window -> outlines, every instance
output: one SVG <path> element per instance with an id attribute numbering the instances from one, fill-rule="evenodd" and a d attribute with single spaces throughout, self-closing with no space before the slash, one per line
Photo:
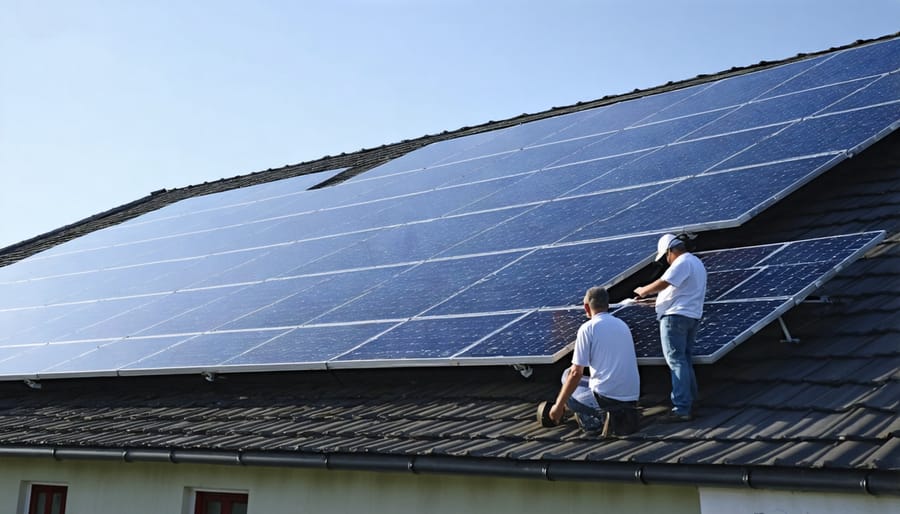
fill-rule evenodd
<path id="1" fill-rule="evenodd" d="M 65 514 L 67 490 L 67 486 L 33 484 L 31 488 L 28 514 Z"/>
<path id="2" fill-rule="evenodd" d="M 204 492 L 199 491 L 196 493 L 195 514 L 247 514 L 248 495 L 236 493 Z"/>

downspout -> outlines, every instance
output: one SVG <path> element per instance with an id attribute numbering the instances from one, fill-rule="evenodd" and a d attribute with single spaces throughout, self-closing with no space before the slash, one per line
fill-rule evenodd
<path id="1" fill-rule="evenodd" d="M 508 459 L 437 456 L 408 456 L 375 454 L 232 451 L 71 447 L 0 447 L 0 458 L 51 458 L 57 460 L 84 460 L 142 462 L 159 462 L 325 469 L 423 474 L 447 474 L 564 481 L 618 482 L 650 485 L 673 485 L 794 490 L 900 496 L 900 474 L 892 471 L 804 469 L 738 466 L 568 461 L 520 461 Z"/>

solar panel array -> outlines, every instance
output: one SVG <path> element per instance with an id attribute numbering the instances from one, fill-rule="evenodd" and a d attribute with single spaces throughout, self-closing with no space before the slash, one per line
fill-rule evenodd
<path id="1" fill-rule="evenodd" d="M 835 274 L 860 257 L 885 237 L 885 232 L 878 231 L 698 253 L 708 271 L 708 282 L 703 314 L 693 352 L 695 362 L 708 364 L 714 362 L 807 297 Z M 615 315 L 626 321 L 632 329 L 636 343 L 639 362 L 645 364 L 664 364 L 655 309 L 648 303 L 636 303 L 615 310 Z"/>
<path id="2" fill-rule="evenodd" d="M 892 39 L 667 92 L 428 145 L 335 186 L 307 191 L 319 178 L 301 177 L 185 200 L 127 222 L 84 236 L 0 270 L 0 379 L 341 367 L 554 362 L 568 349 L 581 315 L 576 307 L 590 285 L 613 285 L 650 261 L 658 234 L 665 231 L 701 231 L 738 225 L 844 159 L 878 140 L 900 124 L 900 40 Z"/>

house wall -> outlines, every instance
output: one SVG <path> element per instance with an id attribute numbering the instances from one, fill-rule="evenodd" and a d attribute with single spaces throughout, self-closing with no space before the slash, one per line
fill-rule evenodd
<path id="1" fill-rule="evenodd" d="M 541 481 L 498 478 L 317 470 L 306 469 L 224 466 L 184 464 L 83 461 L 56 461 L 40 459 L 0 459 L 0 512 L 12 512 L 16 504 L 23 513 L 25 484 L 29 482 L 68 484 L 67 514 L 90 514 L 102 512 L 128 512 L 132 514 L 185 513 L 190 508 L 191 488 L 249 493 L 249 514 L 347 512 L 431 513 L 488 512 L 493 514 L 575 512 L 665 512 L 669 514 L 700 513 L 698 488 L 686 487 Z"/>
<path id="2" fill-rule="evenodd" d="M 859 494 L 815 493 L 761 490 L 740 490 L 709 488 L 700 488 L 701 512 L 707 514 L 727 512 L 733 514 L 805 514 L 813 512 L 819 514 L 869 514 L 900 513 L 900 498 L 868 496 Z"/>

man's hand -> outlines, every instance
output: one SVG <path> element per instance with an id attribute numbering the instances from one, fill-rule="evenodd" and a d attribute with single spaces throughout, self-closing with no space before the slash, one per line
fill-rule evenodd
<path id="1" fill-rule="evenodd" d="M 565 406 L 555 403 L 551 408 L 549 415 L 550 419 L 554 421 L 554 423 L 559 424 L 564 414 L 565 410 Z"/>
<path id="2" fill-rule="evenodd" d="M 641 298 L 645 297 L 648 293 L 647 288 L 648 290 L 648 286 L 641 286 L 643 287 L 638 287 L 633 291 L 635 295 L 636 295 L 640 298 Z"/>

